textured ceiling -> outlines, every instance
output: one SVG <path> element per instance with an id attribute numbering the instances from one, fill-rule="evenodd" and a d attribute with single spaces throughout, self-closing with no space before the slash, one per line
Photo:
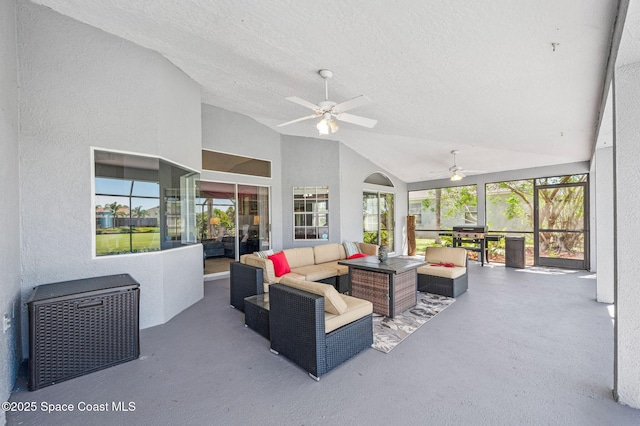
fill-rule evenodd
<path id="1" fill-rule="evenodd" d="M 203 87 L 203 102 L 246 115 L 283 134 L 318 137 L 314 119 L 280 128 L 277 124 L 310 114 L 309 110 L 284 99 L 293 95 L 315 103 L 324 99 L 323 81 L 316 72 L 323 67 L 335 72 L 329 84 L 329 99 L 339 102 L 364 94 L 373 102 L 349 112 L 378 120 L 376 127 L 370 130 L 346 123 L 330 139 L 338 140 L 407 182 L 434 179 L 451 165 L 451 149 L 459 149 L 458 166 L 490 172 L 589 160 L 594 140 L 617 0 L 562 0 L 465 2 L 410 0 L 392 2 L 381 0 L 300 0 L 280 1 L 238 0 L 144 1 L 115 0 L 36 0 L 39 4 L 163 54 Z"/>

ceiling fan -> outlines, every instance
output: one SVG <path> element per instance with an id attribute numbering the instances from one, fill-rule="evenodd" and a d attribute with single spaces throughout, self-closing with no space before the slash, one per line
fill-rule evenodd
<path id="1" fill-rule="evenodd" d="M 448 175 L 451 181 L 458 181 L 462 180 L 466 176 L 465 172 L 470 172 L 474 173 L 477 172 L 481 173 L 483 171 L 477 170 L 466 170 L 458 166 L 456 162 L 456 155 L 460 152 L 457 150 L 452 150 L 451 153 L 453 156 L 453 165 L 449 168 L 447 173 L 444 175 Z M 439 172 L 432 172 L 435 173 L 441 173 Z"/>
<path id="2" fill-rule="evenodd" d="M 456 155 L 460 152 L 457 150 L 452 150 L 451 153 L 453 156 L 453 164 L 454 165 L 449 168 L 450 175 L 451 173 L 450 180 L 453 181 L 458 181 L 466 177 L 466 174 L 464 174 L 461 167 L 457 166 L 456 161 Z"/>
<path id="3" fill-rule="evenodd" d="M 371 103 L 370 99 L 363 95 L 354 98 L 341 103 L 337 103 L 329 100 L 328 89 L 328 79 L 333 76 L 333 72 L 329 70 L 323 69 L 318 71 L 319 75 L 324 79 L 325 85 L 325 100 L 318 103 L 317 105 L 297 97 L 287 97 L 286 99 L 297 104 L 313 110 L 314 114 L 303 117 L 277 125 L 279 127 L 318 117 L 323 117 L 317 124 L 317 128 L 321 136 L 334 133 L 340 128 L 334 119 L 345 122 L 362 126 L 369 128 L 373 128 L 376 124 L 377 120 L 367 118 L 345 113 L 346 111 Z"/>

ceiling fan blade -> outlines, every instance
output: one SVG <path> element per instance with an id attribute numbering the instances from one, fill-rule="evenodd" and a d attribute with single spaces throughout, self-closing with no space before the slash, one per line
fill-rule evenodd
<path id="1" fill-rule="evenodd" d="M 321 110 L 320 106 L 314 104 L 310 102 L 294 96 L 295 97 L 290 97 L 284 98 L 287 100 L 293 102 L 297 104 L 315 111 Z"/>
<path id="2" fill-rule="evenodd" d="M 280 124 L 277 125 L 277 127 L 285 126 L 291 124 L 302 121 L 318 117 L 321 115 L 319 114 L 314 114 L 312 115 L 306 116 Z"/>
<path id="3" fill-rule="evenodd" d="M 339 114 L 358 107 L 371 103 L 371 100 L 367 97 L 363 95 L 354 98 L 350 100 L 345 101 L 334 106 L 333 105 L 332 112 L 335 114 Z"/>
<path id="4" fill-rule="evenodd" d="M 343 113 L 334 115 L 338 120 L 370 128 L 372 128 L 377 124 L 377 120 L 349 114 Z"/>

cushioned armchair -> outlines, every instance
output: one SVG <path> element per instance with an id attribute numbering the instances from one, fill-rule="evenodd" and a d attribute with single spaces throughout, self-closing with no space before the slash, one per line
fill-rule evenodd
<path id="1" fill-rule="evenodd" d="M 427 292 L 442 295 L 449 297 L 457 297 L 468 290 L 468 279 L 467 268 L 468 258 L 466 250 L 462 248 L 436 247 L 426 247 L 425 260 L 428 264 L 418 268 L 418 291 Z"/>
<path id="2" fill-rule="evenodd" d="M 270 312 L 269 316 L 271 351 L 284 356 L 307 371 L 311 377 L 317 380 L 324 374 L 372 345 L 373 341 L 372 314 L 372 306 L 371 302 L 338 293 L 331 285 L 300 280 L 288 279 L 285 283 L 270 285 Z"/>

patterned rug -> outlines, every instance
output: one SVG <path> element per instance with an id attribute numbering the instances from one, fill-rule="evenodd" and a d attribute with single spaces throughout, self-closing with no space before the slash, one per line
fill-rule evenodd
<path id="1" fill-rule="evenodd" d="M 372 346 L 375 349 L 385 353 L 388 353 L 406 338 L 429 320 L 455 302 L 454 298 L 428 293 L 424 293 L 418 292 L 416 306 L 398 315 L 394 318 L 373 315 L 373 324 L 374 342 Z"/>

